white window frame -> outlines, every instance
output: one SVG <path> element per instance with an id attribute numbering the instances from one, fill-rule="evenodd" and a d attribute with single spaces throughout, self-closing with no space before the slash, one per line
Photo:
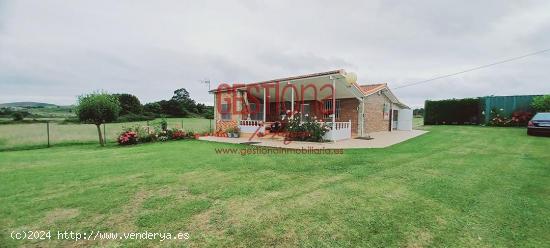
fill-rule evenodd
<path id="1" fill-rule="evenodd" d="M 259 106 L 259 111 L 255 113 L 252 112 L 256 110 L 256 103 L 249 103 L 250 117 L 251 120 L 263 120 L 263 103 L 260 103 Z"/>
<path id="2" fill-rule="evenodd" d="M 324 112 L 331 111 L 332 111 L 332 99 L 328 99 L 324 101 Z M 338 99 L 336 99 L 336 113 L 335 118 L 338 119 L 340 118 L 341 108 L 341 101 Z M 326 119 L 331 119 L 332 118 L 330 114 L 323 114 L 323 118 Z"/>

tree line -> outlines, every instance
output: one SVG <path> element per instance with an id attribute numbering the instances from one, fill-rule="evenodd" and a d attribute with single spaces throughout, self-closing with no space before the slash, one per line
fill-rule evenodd
<path id="1" fill-rule="evenodd" d="M 160 117 L 199 117 L 212 119 L 214 114 L 213 106 L 207 106 L 204 104 L 195 102 L 190 96 L 189 92 L 184 88 L 174 90 L 173 96 L 169 99 L 145 104 L 142 104 L 138 97 L 134 95 L 125 93 L 119 94 L 113 94 L 119 102 L 120 110 L 117 121 L 120 122 L 149 120 Z"/>

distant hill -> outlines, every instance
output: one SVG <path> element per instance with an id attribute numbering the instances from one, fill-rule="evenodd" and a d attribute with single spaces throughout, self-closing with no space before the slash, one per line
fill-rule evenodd
<path id="1" fill-rule="evenodd" d="M 57 105 L 53 104 L 37 102 L 12 102 L 10 103 L 0 103 L 0 108 L 3 107 L 22 107 L 20 108 L 27 107 L 57 107 Z"/>

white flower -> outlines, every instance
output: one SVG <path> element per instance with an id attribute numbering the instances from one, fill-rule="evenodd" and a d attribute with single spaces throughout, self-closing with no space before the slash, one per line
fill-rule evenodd
<path id="1" fill-rule="evenodd" d="M 307 117 L 310 115 L 306 114 L 303 116 Z"/>

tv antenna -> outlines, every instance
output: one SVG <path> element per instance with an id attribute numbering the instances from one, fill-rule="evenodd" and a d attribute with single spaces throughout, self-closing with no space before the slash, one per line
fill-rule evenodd
<path id="1" fill-rule="evenodd" d="M 205 79 L 199 81 L 204 84 L 208 84 L 208 91 L 212 90 L 211 89 L 211 84 L 210 80 L 205 78 Z"/>

